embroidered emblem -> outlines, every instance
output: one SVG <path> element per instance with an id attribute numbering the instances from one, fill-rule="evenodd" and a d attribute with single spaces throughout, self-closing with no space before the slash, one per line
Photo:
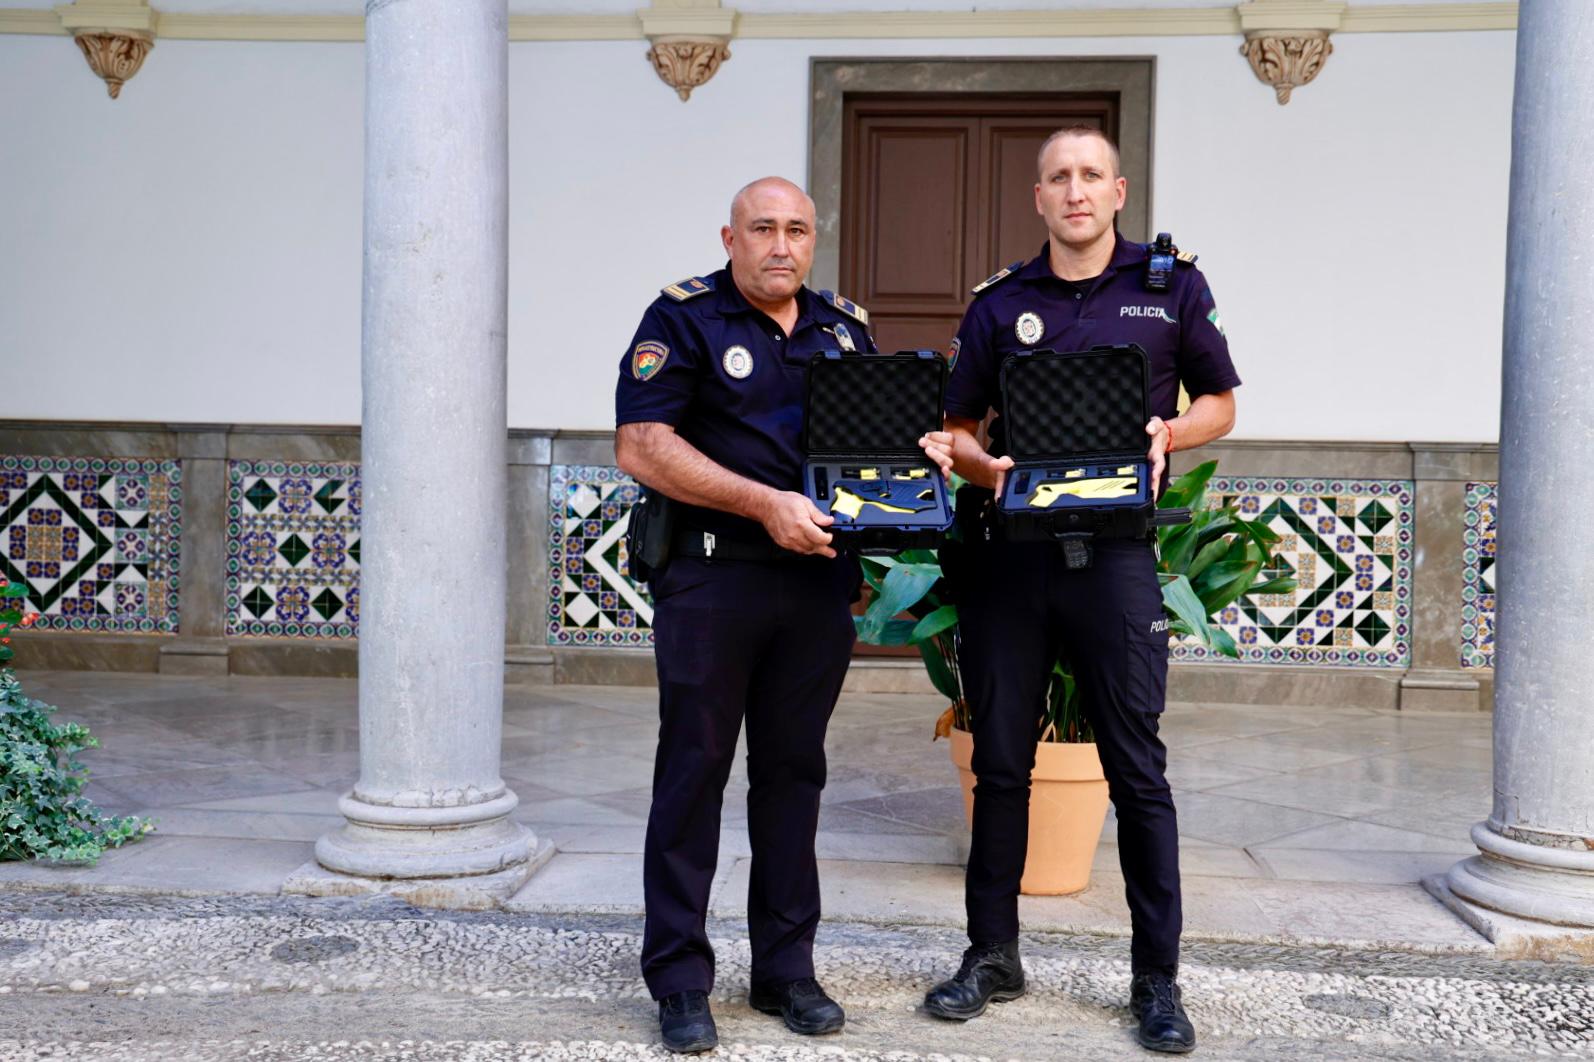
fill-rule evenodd
<path id="1" fill-rule="evenodd" d="M 848 329 L 844 323 L 837 322 L 831 330 L 842 350 L 851 352 L 857 349 Z"/>
<path id="2" fill-rule="evenodd" d="M 1208 313 L 1207 318 L 1220 333 L 1226 337 L 1226 333 L 1222 324 L 1218 310 L 1215 307 Z"/>
<path id="3" fill-rule="evenodd" d="M 955 337 L 950 346 L 947 353 L 947 358 L 949 371 L 955 368 L 960 351 L 961 341 L 961 337 Z"/>
<path id="4" fill-rule="evenodd" d="M 726 350 L 722 358 L 722 363 L 727 374 L 736 379 L 745 379 L 750 375 L 753 369 L 753 359 L 751 353 L 746 347 L 739 345 L 733 345 Z"/>
<path id="5" fill-rule="evenodd" d="M 644 341 L 635 347 L 632 357 L 632 369 L 634 377 L 640 381 L 647 381 L 659 371 L 665 363 L 669 355 L 669 349 L 665 344 L 655 341 Z"/>
<path id="6" fill-rule="evenodd" d="M 1033 312 L 1025 312 L 1018 317 L 1015 327 L 1017 338 L 1026 345 L 1033 345 L 1041 339 L 1044 333 L 1045 327 L 1043 322 L 1039 315 Z"/>

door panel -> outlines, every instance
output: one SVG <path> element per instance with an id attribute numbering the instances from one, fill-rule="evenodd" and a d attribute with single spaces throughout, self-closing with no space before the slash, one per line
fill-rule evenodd
<path id="1" fill-rule="evenodd" d="M 915 305 L 936 305 L 959 296 L 963 277 L 958 267 L 965 256 L 971 129 L 899 121 L 870 121 L 860 130 L 874 176 L 866 227 L 862 230 L 867 265 L 863 286 L 849 296 L 869 307 L 890 305 L 890 312 L 909 312 Z"/>

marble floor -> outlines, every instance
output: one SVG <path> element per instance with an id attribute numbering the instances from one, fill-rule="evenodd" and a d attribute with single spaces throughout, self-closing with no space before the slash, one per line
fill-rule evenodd
<path id="1" fill-rule="evenodd" d="M 1467 949 L 1487 944 L 1424 892 L 1418 882 L 1474 852 L 1467 830 L 1489 811 L 1491 739 L 1488 715 L 1405 714 L 1361 709 L 1175 704 L 1163 718 L 1183 843 L 1187 933 L 1214 939 L 1309 939 Z M 104 745 L 83 757 L 93 776 L 87 794 L 108 810 L 149 815 L 158 831 L 88 869 L 0 863 L 0 885 L 100 885 L 180 892 L 275 892 L 287 875 L 309 859 L 313 840 L 341 823 L 334 805 L 358 776 L 357 684 L 350 680 L 295 678 L 175 678 L 142 674 L 22 671 L 26 691 L 60 707 L 59 719 L 87 722 Z M 968 847 L 961 798 L 945 742 L 930 742 L 938 699 L 910 694 L 847 694 L 829 731 L 830 775 L 818 836 L 827 917 L 955 924 L 961 917 L 961 862 Z M 640 864 L 657 727 L 654 690 L 628 687 L 552 686 L 510 689 L 505 701 L 502 773 L 522 801 L 516 815 L 559 851 L 511 904 L 525 910 L 640 911 Z M 1089 890 L 1075 897 L 1025 899 L 1025 925 L 1120 934 L 1128 929 L 1110 814 Z M 715 913 L 735 916 L 746 888 L 745 772 L 739 763 L 726 793 Z"/>

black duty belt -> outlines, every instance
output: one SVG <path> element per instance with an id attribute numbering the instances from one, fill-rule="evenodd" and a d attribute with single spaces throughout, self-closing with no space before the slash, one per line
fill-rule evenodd
<path id="1" fill-rule="evenodd" d="M 715 533 L 689 528 L 678 529 L 674 538 L 672 551 L 675 556 L 680 556 L 741 561 L 770 562 L 797 558 L 801 555 L 777 546 L 772 542 L 757 543 L 733 539 Z"/>

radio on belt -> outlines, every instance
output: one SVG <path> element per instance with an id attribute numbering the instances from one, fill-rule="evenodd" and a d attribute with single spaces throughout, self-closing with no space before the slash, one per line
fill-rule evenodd
<path id="1" fill-rule="evenodd" d="M 1147 454 L 1148 438 L 1147 358 L 1142 348 L 1132 344 L 1076 352 L 1022 351 L 1009 355 L 1001 366 L 999 382 L 1002 421 L 1014 467 L 1007 472 L 997 507 L 1010 540 L 1057 540 L 1062 546 L 1069 569 L 1089 566 L 1093 540 L 1145 538 L 1153 527 L 1190 521 L 1188 509 L 1157 509 Z"/>
<path id="2" fill-rule="evenodd" d="M 952 522 L 952 510 L 940 470 L 917 443 L 925 433 L 940 430 L 948 364 L 937 351 L 902 351 L 890 356 L 842 350 L 817 353 L 808 365 L 804 413 L 804 492 L 819 510 L 835 517 L 830 528 L 837 546 L 872 554 L 935 546 Z"/>

